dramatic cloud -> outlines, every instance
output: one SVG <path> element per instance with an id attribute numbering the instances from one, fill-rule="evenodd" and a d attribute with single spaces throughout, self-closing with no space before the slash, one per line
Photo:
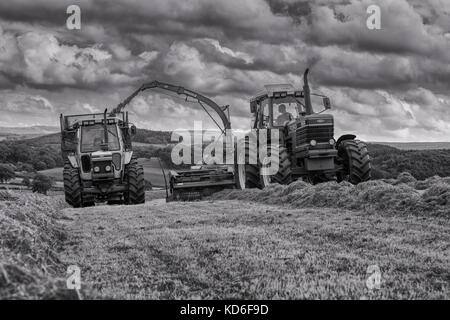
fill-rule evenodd
<path id="1" fill-rule="evenodd" d="M 233 127 L 242 129 L 250 127 L 248 99 L 268 83 L 290 83 L 301 87 L 301 75 L 305 68 L 311 67 L 311 82 L 313 90 L 327 94 L 332 100 L 338 133 L 353 132 L 368 140 L 414 141 L 447 140 L 450 135 L 450 54 L 450 5 L 449 1 L 389 0 L 375 1 L 381 7 L 381 30 L 370 30 L 366 27 L 367 7 L 375 2 L 367 0 L 267 0 L 233 1 L 190 0 L 186 1 L 164 0 L 97 1 L 20 0 L 9 3 L 0 2 L 0 107 L 3 114 L 0 125 L 16 118 L 20 124 L 55 124 L 57 113 L 93 112 L 113 107 L 143 82 L 156 79 L 173 83 L 202 92 L 223 105 L 230 105 Z M 179 127 L 191 127 L 196 119 L 209 120 L 199 105 L 153 92 L 145 92 L 135 99 L 129 109 L 139 126 L 169 130 Z M 82 14 L 82 30 L 66 30 L 67 5 L 79 4 Z"/>
<path id="2" fill-rule="evenodd" d="M 158 52 L 143 52 L 137 56 L 132 56 L 125 48 L 118 45 L 111 45 L 111 53 L 97 45 L 81 48 L 75 45 L 67 45 L 60 43 L 54 35 L 31 31 L 15 36 L 5 32 L 0 27 L 0 49 L 0 68 L 4 76 L 9 76 L 15 80 L 21 79 L 22 83 L 34 86 L 45 85 L 49 87 L 72 86 L 87 87 L 100 83 L 118 85 L 131 82 L 142 78 L 142 69 L 156 58 Z"/>

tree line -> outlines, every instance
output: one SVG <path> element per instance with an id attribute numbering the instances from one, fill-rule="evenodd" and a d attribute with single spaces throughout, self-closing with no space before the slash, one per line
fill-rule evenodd
<path id="1" fill-rule="evenodd" d="M 378 144 L 368 144 L 369 152 L 372 159 L 372 170 L 374 179 L 395 178 L 402 172 L 408 172 L 417 179 L 421 180 L 436 175 L 443 176 L 450 176 L 450 149 L 442 150 L 402 150 L 389 146 Z M 35 138 L 30 140 L 12 141 L 0 141 L 0 164 L 6 164 L 12 166 L 13 171 L 17 171 L 34 172 L 63 166 L 63 160 L 61 156 L 61 152 L 58 144 L 39 144 L 43 141 Z M 184 168 L 187 166 L 177 166 L 172 163 L 171 158 L 172 144 L 165 147 L 151 146 L 134 147 L 134 152 L 137 157 L 149 158 L 154 157 L 160 158 L 164 165 L 169 168 Z M 134 141 L 155 143 L 159 142 L 165 144 L 168 142 L 169 133 L 157 132 L 146 130 L 138 130 L 138 135 Z"/>
<path id="2" fill-rule="evenodd" d="M 43 146 L 35 145 L 24 140 L 19 142 L 11 141 L 4 141 L 0 142 L 0 163 L 8 163 L 13 165 L 16 167 L 16 171 L 24 171 L 31 172 L 54 168 L 63 166 L 63 161 L 60 149 L 52 146 L 46 145 Z"/>
<path id="3" fill-rule="evenodd" d="M 390 146 L 375 144 L 368 144 L 369 154 L 372 159 L 372 179 L 395 178 L 402 172 L 408 172 L 417 179 L 422 180 L 437 175 L 443 177 L 450 176 L 450 149 L 434 150 L 401 150 Z"/>

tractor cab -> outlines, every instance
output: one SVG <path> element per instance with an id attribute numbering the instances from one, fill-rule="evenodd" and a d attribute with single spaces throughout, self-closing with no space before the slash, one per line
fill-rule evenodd
<path id="1" fill-rule="evenodd" d="M 289 124 L 297 121 L 301 121 L 305 122 L 309 115 L 314 115 L 315 119 L 319 113 L 315 113 L 311 105 L 309 107 L 307 101 L 312 98 L 305 99 L 305 91 L 297 90 L 290 84 L 274 84 L 264 86 L 265 89 L 259 93 L 250 100 L 250 110 L 253 115 L 253 119 L 252 128 L 258 129 L 263 128 L 282 128 Z M 314 97 L 321 97 L 325 110 L 330 109 L 330 101 L 328 97 L 314 93 Z"/>
<path id="2" fill-rule="evenodd" d="M 101 123 L 96 123 L 84 125 L 81 126 L 81 136 L 80 153 L 88 153 L 95 152 L 103 150 L 114 151 L 120 150 L 119 131 L 116 124 L 112 122 L 105 126 Z"/>

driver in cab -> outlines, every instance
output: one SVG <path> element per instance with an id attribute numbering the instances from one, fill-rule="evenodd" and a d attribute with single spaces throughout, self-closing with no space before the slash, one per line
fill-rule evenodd
<path id="1" fill-rule="evenodd" d="M 276 125 L 283 126 L 287 123 L 293 119 L 293 118 L 292 114 L 286 111 L 286 107 L 284 104 L 280 104 L 278 108 L 279 113 L 280 113 L 276 120 L 275 119 Z"/>

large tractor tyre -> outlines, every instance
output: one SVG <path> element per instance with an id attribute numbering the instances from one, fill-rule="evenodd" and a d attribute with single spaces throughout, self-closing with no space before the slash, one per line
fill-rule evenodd
<path id="1" fill-rule="evenodd" d="M 289 153 L 285 147 L 280 147 L 278 148 L 271 148 L 267 160 L 262 160 L 262 164 L 260 168 L 261 185 L 263 189 L 272 183 L 276 183 L 286 185 L 292 183 L 292 178 L 291 163 L 289 157 Z M 275 174 L 271 174 L 268 169 L 266 165 L 270 165 L 272 157 L 276 159 L 278 168 L 277 172 Z"/>
<path id="2" fill-rule="evenodd" d="M 63 171 L 64 189 L 66 202 L 73 207 L 76 208 L 82 207 L 83 203 L 82 198 L 82 188 L 80 180 L 79 173 L 78 169 L 72 167 L 69 163 L 65 163 Z"/>
<path id="3" fill-rule="evenodd" d="M 132 158 L 130 162 L 126 167 L 125 178 L 127 179 L 128 187 L 128 191 L 125 192 L 124 198 L 126 204 L 141 204 L 145 202 L 145 184 L 143 166 L 139 165 L 136 158 Z"/>
<path id="4" fill-rule="evenodd" d="M 238 189 L 255 188 L 261 188 L 260 177 L 260 169 L 257 163 L 257 155 L 258 149 L 255 154 L 255 152 L 250 152 L 250 145 L 248 139 L 238 142 L 244 144 L 244 152 L 242 152 L 236 156 L 236 165 L 235 169 L 236 181 L 236 186 Z"/>
<path id="5" fill-rule="evenodd" d="M 371 179 L 371 160 L 367 148 L 366 144 L 358 140 L 345 140 L 340 143 L 338 149 L 338 157 L 342 160 L 344 168 L 342 172 L 338 172 L 337 176 L 338 182 L 347 181 L 355 185 L 361 182 L 367 181 Z"/>

